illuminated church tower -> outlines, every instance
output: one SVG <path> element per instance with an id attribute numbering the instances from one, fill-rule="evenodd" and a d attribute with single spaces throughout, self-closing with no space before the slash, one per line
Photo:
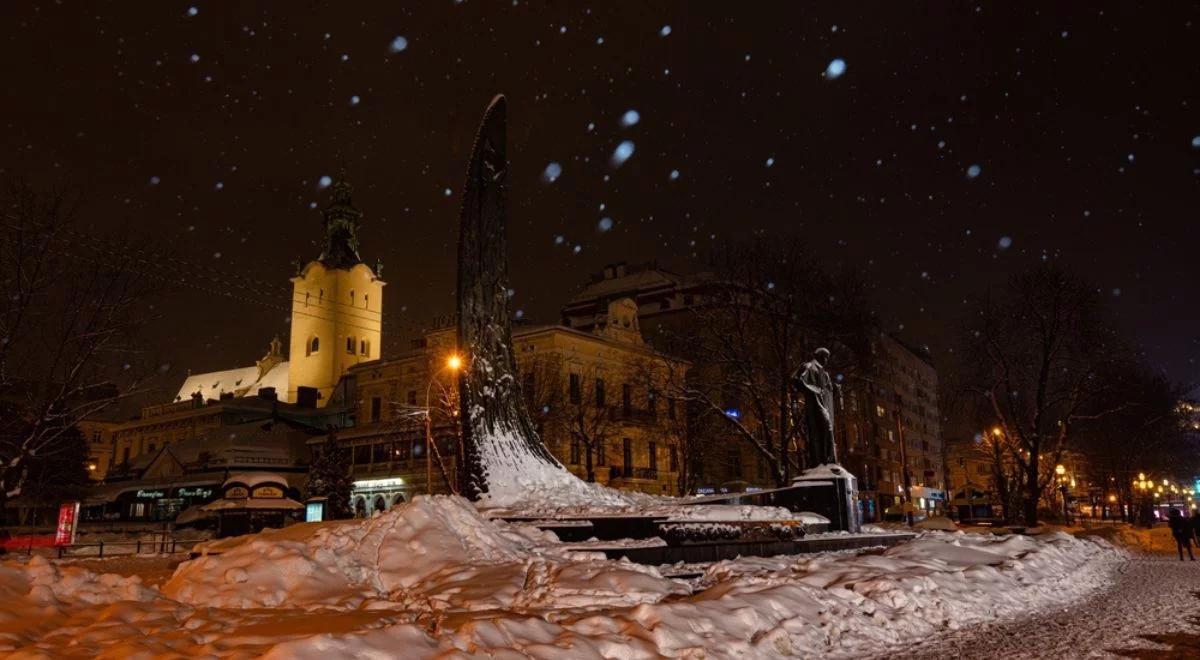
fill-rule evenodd
<path id="1" fill-rule="evenodd" d="M 332 201 L 323 211 L 325 235 L 324 250 L 318 259 L 309 263 L 293 279 L 288 400 L 296 401 L 298 388 L 304 386 L 315 388 L 319 392 L 317 406 L 324 406 L 341 376 L 353 365 L 381 357 L 382 292 L 384 283 L 372 269 L 363 263 L 359 254 L 357 232 L 361 213 L 351 204 L 351 187 L 342 180 L 331 187 Z"/>

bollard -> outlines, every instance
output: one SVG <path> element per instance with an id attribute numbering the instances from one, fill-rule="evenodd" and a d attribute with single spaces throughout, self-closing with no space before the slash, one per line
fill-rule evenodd
<path id="1" fill-rule="evenodd" d="M 104 543 L 101 539 L 101 541 L 99 541 L 99 558 L 103 558 L 104 547 Z"/>
<path id="2" fill-rule="evenodd" d="M 135 554 L 140 554 L 141 548 L 141 544 L 140 537 L 137 541 L 136 550 L 135 549 Z"/>
<path id="3" fill-rule="evenodd" d="M 57 555 L 59 559 L 63 558 L 64 551 L 64 547 L 63 545 L 59 545 L 58 547 L 57 545 Z"/>

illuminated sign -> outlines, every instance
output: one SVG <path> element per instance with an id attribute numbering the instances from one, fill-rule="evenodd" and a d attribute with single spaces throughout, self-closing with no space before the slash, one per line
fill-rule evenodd
<path id="1" fill-rule="evenodd" d="M 176 492 L 177 497 L 183 497 L 206 498 L 212 495 L 213 490 L 206 488 L 179 488 Z"/>
<path id="2" fill-rule="evenodd" d="M 150 499 L 160 499 L 166 496 L 165 492 L 157 490 L 139 490 L 135 493 L 137 498 Z"/>
<path id="3" fill-rule="evenodd" d="M 280 498 L 284 497 L 284 493 L 282 489 L 272 486 L 261 486 L 254 489 L 254 497 L 259 498 Z"/>
<path id="4" fill-rule="evenodd" d="M 305 522 L 319 522 L 323 520 L 324 507 L 325 501 L 313 501 L 306 504 Z"/>
<path id="5" fill-rule="evenodd" d="M 80 502 L 76 501 L 61 503 L 59 514 L 54 543 L 57 546 L 73 545 L 76 538 L 76 534 Z"/>
<path id="6" fill-rule="evenodd" d="M 385 488 L 403 486 L 405 481 L 401 478 L 384 478 L 378 479 L 362 480 L 353 482 L 353 488 L 358 489 Z"/>
<path id="7" fill-rule="evenodd" d="M 229 499 L 234 499 L 247 498 L 249 495 L 248 489 L 240 486 L 229 487 L 225 492 L 225 497 Z"/>
<path id="8" fill-rule="evenodd" d="M 740 419 L 740 410 L 737 408 L 726 408 L 723 412 L 726 416 L 732 419 Z"/>

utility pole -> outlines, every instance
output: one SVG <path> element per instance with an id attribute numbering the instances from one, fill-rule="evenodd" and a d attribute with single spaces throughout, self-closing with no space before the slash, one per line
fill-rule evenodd
<path id="1" fill-rule="evenodd" d="M 911 480 L 908 466 L 906 444 L 903 428 L 902 417 L 902 405 L 900 396 L 896 395 L 896 418 L 897 432 L 900 445 L 900 449 L 903 477 L 904 499 L 904 508 L 907 524 L 911 527 L 914 522 L 913 509 L 911 491 Z"/>

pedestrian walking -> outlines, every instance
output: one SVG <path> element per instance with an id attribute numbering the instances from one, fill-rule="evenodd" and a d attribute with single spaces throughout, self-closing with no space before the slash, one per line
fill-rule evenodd
<path id="1" fill-rule="evenodd" d="M 1190 561 L 1196 561 L 1192 551 L 1191 541 L 1194 534 L 1193 520 L 1184 518 L 1179 510 L 1173 507 L 1169 510 L 1168 517 L 1168 526 L 1177 545 L 1177 550 L 1180 561 L 1183 561 L 1183 550 L 1186 547 Z"/>

